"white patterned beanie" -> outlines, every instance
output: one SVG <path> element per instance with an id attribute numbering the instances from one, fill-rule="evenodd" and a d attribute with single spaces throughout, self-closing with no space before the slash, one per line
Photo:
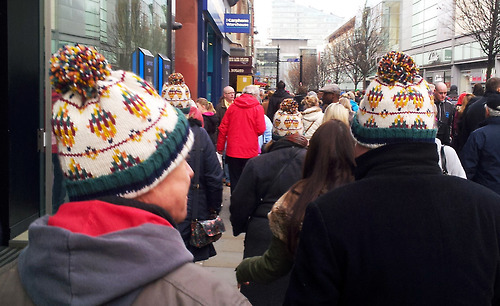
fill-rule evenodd
<path id="1" fill-rule="evenodd" d="M 280 109 L 276 112 L 273 119 L 272 138 L 277 140 L 285 136 L 297 133 L 300 135 L 303 135 L 303 131 L 302 114 L 298 110 L 298 104 L 295 100 L 291 98 L 287 98 L 282 101 L 280 105 Z"/>
<path id="2" fill-rule="evenodd" d="M 162 97 L 175 107 L 181 109 L 185 108 L 189 108 L 192 106 L 196 107 L 195 102 L 191 98 L 189 87 L 185 83 L 184 76 L 180 73 L 172 73 L 168 78 L 168 82 L 163 85 L 162 93 Z"/>
<path id="3" fill-rule="evenodd" d="M 57 139 L 59 159 L 64 173 L 69 198 L 73 201 L 89 200 L 104 196 L 114 195 L 127 198 L 134 198 L 154 188 L 176 167 L 184 160 L 191 149 L 194 139 L 185 116 L 162 98 L 150 84 L 131 72 L 119 71 L 112 71 L 104 57 L 90 47 L 78 45 L 64 47 L 52 56 L 50 77 L 55 91 L 63 95 L 53 104 L 52 127 Z"/>
<path id="4" fill-rule="evenodd" d="M 401 52 L 392 51 L 383 56 L 379 63 L 377 75 L 368 87 L 351 126 L 352 134 L 358 143 L 369 148 L 375 148 L 387 144 L 398 143 L 421 142 L 434 143 L 436 135 L 436 129 L 434 129 L 434 104 L 429 95 L 430 88 L 425 80 L 418 76 L 418 70 L 412 58 Z"/>

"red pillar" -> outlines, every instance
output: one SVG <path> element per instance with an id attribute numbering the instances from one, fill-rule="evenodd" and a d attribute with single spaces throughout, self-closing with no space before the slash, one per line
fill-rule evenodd
<path id="1" fill-rule="evenodd" d="M 182 28 L 175 31 L 175 70 L 183 75 L 186 83 L 190 90 L 193 101 L 198 97 L 197 91 L 198 77 L 198 0 L 176 0 L 176 21 L 182 23 Z"/>

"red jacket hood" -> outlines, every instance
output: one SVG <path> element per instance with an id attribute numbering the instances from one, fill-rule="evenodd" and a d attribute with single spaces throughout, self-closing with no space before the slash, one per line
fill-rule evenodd
<path id="1" fill-rule="evenodd" d="M 248 108 L 253 107 L 260 104 L 259 102 L 253 95 L 249 94 L 242 94 L 242 95 L 234 100 L 233 104 L 240 107 L 244 108 Z"/>

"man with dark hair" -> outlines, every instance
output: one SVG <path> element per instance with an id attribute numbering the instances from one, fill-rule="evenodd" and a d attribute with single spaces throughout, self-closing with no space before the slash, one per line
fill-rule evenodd
<path id="1" fill-rule="evenodd" d="M 475 97 L 479 97 L 484 95 L 484 89 L 481 83 L 475 83 L 473 87 L 472 93 Z"/>
<path id="2" fill-rule="evenodd" d="M 277 85 L 277 89 L 274 94 L 273 94 L 269 100 L 269 103 L 266 114 L 273 123 L 274 115 L 276 112 L 280 107 L 280 103 L 286 98 L 291 98 L 291 96 L 285 89 L 285 84 L 283 81 L 279 81 Z"/>
<path id="3" fill-rule="evenodd" d="M 500 93 L 500 78 L 496 77 L 491 77 L 493 78 L 488 79 L 485 85 L 485 92 L 483 97 L 475 101 L 470 101 L 465 110 L 462 116 L 463 126 L 463 132 L 461 135 L 461 143 L 466 143 L 469 136 L 473 131 L 480 127 L 480 125 L 485 119 L 485 112 L 484 108 L 486 104 L 488 96 L 492 94 Z"/>
<path id="4" fill-rule="evenodd" d="M 303 111 L 305 108 L 303 104 L 302 105 L 302 100 L 306 97 L 307 93 L 307 87 L 303 85 L 300 85 L 298 88 L 296 94 L 295 92 L 294 100 L 298 103 L 299 111 Z"/>
<path id="5" fill-rule="evenodd" d="M 458 101 L 458 87 L 455 85 L 451 85 L 447 96 L 448 101 L 449 101 L 454 105 L 456 105 Z"/>

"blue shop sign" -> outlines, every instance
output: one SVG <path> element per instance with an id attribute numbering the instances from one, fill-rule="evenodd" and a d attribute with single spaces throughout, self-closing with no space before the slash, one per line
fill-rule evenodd
<path id="1" fill-rule="evenodd" d="M 221 32 L 224 32 L 224 20 L 225 8 L 224 1 L 222 0 L 204 0 L 203 3 L 203 9 L 207 11 Z"/>
<path id="2" fill-rule="evenodd" d="M 224 32 L 229 33 L 250 33 L 250 15 L 248 14 L 225 14 Z"/>

